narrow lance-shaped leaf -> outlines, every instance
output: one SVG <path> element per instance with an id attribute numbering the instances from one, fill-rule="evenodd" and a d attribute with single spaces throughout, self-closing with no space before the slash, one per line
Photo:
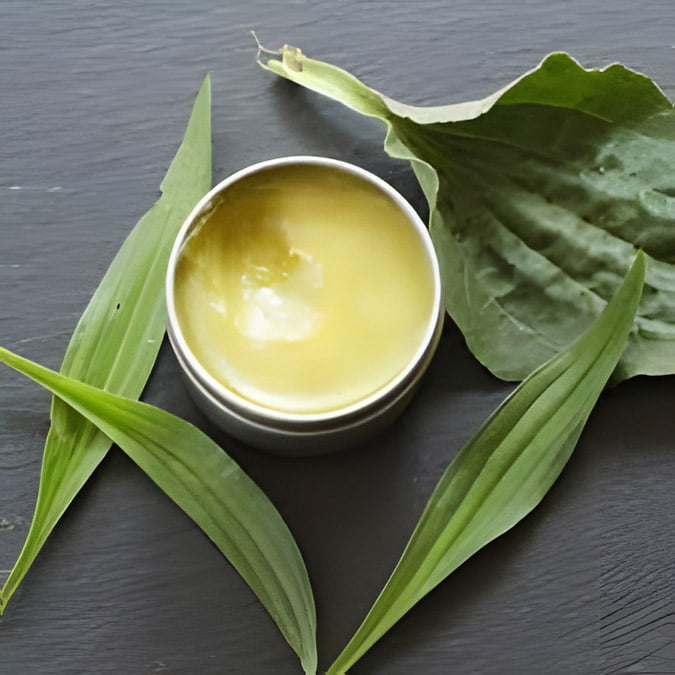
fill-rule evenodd
<path id="1" fill-rule="evenodd" d="M 239 572 L 266 608 L 291 646 L 299 656 L 306 674 L 316 673 L 315 611 L 312 593 L 305 566 L 294 539 L 278 512 L 265 495 L 221 448 L 194 426 L 156 407 L 109 393 L 61 375 L 0 348 L 0 360 L 41 384 L 84 417 L 116 444 L 170 497 L 198 524 Z"/>
<path id="2" fill-rule="evenodd" d="M 640 252 L 623 283 L 601 315 L 581 338 L 531 374 L 495 412 L 451 462 L 431 496 L 396 568 L 359 629 L 328 671 L 332 675 L 343 674 L 418 601 L 479 549 L 508 530 L 535 508 L 559 475 L 571 454 L 588 417 L 624 350 L 642 292 L 645 269 L 644 255 Z"/>
<path id="3" fill-rule="evenodd" d="M 76 327 L 64 357 L 61 372 L 89 384 L 132 398 L 140 396 L 154 363 L 162 341 L 165 325 L 164 281 L 167 262 L 178 229 L 193 206 L 211 187 L 210 79 L 207 75 L 196 98 L 184 138 L 161 185 L 162 195 L 131 232 L 111 264 Z M 51 425 L 45 445 L 37 502 L 29 531 L 19 557 L 0 591 L 0 615 L 50 533 L 72 500 L 104 457 L 111 444 L 109 438 L 59 399 L 53 399 Z"/>
<path id="4" fill-rule="evenodd" d="M 675 108 L 652 81 L 617 64 L 602 70 L 586 70 L 566 54 L 551 54 L 539 66 L 484 100 L 444 106 L 420 107 L 405 105 L 376 92 L 345 71 L 305 56 L 296 48 L 284 47 L 280 56 L 261 52 L 260 63 L 271 71 L 335 99 L 361 113 L 380 119 L 387 127 L 385 150 L 392 156 L 410 160 L 430 206 L 430 229 L 441 265 L 446 306 L 477 359 L 501 378 L 520 380 L 578 336 L 593 322 L 616 288 L 638 247 L 652 258 L 636 326 L 614 376 L 617 380 L 639 374 L 674 374 L 675 370 Z"/>

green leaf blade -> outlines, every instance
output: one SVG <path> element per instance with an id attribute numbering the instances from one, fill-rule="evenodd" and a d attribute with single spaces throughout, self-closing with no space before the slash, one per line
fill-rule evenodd
<path id="1" fill-rule="evenodd" d="M 328 671 L 332 675 L 343 674 L 415 604 L 475 552 L 511 528 L 537 506 L 563 469 L 598 398 L 621 356 L 632 326 L 643 288 L 645 272 L 645 256 L 640 252 L 623 283 L 601 315 L 581 338 L 526 378 L 455 457 L 435 488 L 396 568 L 359 629 Z"/>
<path id="2" fill-rule="evenodd" d="M 334 67 L 306 57 L 294 48 L 292 70 L 287 62 L 285 47 L 280 60 L 266 63 L 267 69 L 382 120 L 388 128 L 384 146 L 388 155 L 410 160 L 430 206 L 430 228 L 441 266 L 446 307 L 477 359 L 501 379 L 521 380 L 590 327 L 617 287 L 639 248 L 651 257 L 638 323 L 613 378 L 619 380 L 640 374 L 655 375 L 675 373 L 675 134 L 675 108 L 653 81 L 616 63 L 603 70 L 585 69 L 567 54 L 550 54 L 541 64 L 501 90 L 482 100 L 436 107 L 409 106 L 381 95 L 347 74 L 337 78 Z M 352 103 L 357 99 L 379 98 L 364 110 Z"/>
<path id="3" fill-rule="evenodd" d="M 140 396 L 154 364 L 165 331 L 164 284 L 166 265 L 177 230 L 193 206 L 211 187 L 211 159 L 210 78 L 207 74 L 196 97 L 184 137 L 162 183 L 163 193 L 155 204 L 138 222 L 116 255 L 75 328 L 64 357 L 60 372 L 82 381 L 131 398 Z M 61 516 L 110 448 L 110 440 L 71 408 L 55 397 L 52 404 L 51 425 L 45 445 L 36 507 L 24 545 L 0 592 L 0 615 L 4 612 L 10 599 Z"/>
<path id="4" fill-rule="evenodd" d="M 83 416 L 123 450 L 209 537 L 243 577 L 267 610 L 290 645 L 299 656 L 305 673 L 314 674 L 317 666 L 315 605 L 308 576 L 300 551 L 282 518 L 266 496 L 219 446 L 194 426 L 158 408 L 97 389 L 44 368 L 0 348 L 0 360 L 38 382 Z"/>
<path id="5" fill-rule="evenodd" d="M 387 109 L 380 95 L 366 87 L 356 78 L 340 68 L 306 58 L 299 49 L 287 45 L 278 52 L 269 51 L 259 46 L 257 63 L 265 69 L 342 102 L 349 107 L 363 114 L 383 119 L 387 114 Z"/>

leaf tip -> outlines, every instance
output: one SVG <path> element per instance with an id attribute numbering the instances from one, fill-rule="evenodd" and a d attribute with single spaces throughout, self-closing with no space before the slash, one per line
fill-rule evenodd
<path id="1" fill-rule="evenodd" d="M 644 277 L 646 272 L 647 260 L 646 255 L 642 249 L 638 248 L 634 257 L 628 273 L 638 277 L 641 281 L 641 284 L 644 280 Z"/>
<path id="2" fill-rule="evenodd" d="M 255 40 L 258 48 L 256 59 L 257 63 L 262 67 L 278 74 L 283 71 L 299 73 L 303 71 L 306 58 L 301 49 L 285 44 L 280 50 L 271 50 L 263 46 L 259 40 L 255 32 L 250 31 Z"/>
<path id="3" fill-rule="evenodd" d="M 268 49 L 261 43 L 255 31 L 256 30 L 250 30 L 251 35 L 255 41 L 257 46 L 256 62 L 262 67 L 269 70 L 268 64 L 272 56 L 281 56 L 281 50 L 276 50 L 276 51 Z"/>

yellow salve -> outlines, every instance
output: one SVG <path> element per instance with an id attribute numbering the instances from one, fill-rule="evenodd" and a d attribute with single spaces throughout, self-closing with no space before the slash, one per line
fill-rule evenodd
<path id="1" fill-rule="evenodd" d="M 229 186 L 186 241 L 177 262 L 174 291 L 176 314 L 186 343 L 203 368 L 228 389 L 263 407 L 287 413 L 324 413 L 359 402 L 385 386 L 408 366 L 421 344 L 435 314 L 433 268 L 420 237 L 393 199 L 359 176 L 327 167 L 290 165 L 251 174 Z"/>

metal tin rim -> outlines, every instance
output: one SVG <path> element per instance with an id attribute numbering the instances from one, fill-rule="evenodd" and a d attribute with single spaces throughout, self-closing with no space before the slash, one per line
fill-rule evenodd
<path id="1" fill-rule="evenodd" d="M 306 427 L 321 428 L 339 421 L 368 416 L 373 408 L 381 406 L 387 399 L 396 398 L 402 389 L 406 389 L 417 376 L 430 351 L 435 351 L 444 314 L 439 265 L 428 230 L 413 207 L 388 183 L 365 169 L 344 161 L 320 156 L 298 155 L 265 160 L 237 171 L 218 183 L 197 203 L 179 230 L 169 260 L 166 279 L 167 331 L 171 343 L 184 370 L 219 403 L 244 418 L 268 426 L 290 429 Z M 367 396 L 347 406 L 318 413 L 288 413 L 263 406 L 243 397 L 220 383 L 206 370 L 192 352 L 181 331 L 174 301 L 174 281 L 176 264 L 188 235 L 212 205 L 214 198 L 233 184 L 245 177 L 258 172 L 293 164 L 298 165 L 319 165 L 353 174 L 372 184 L 389 196 L 404 213 L 423 244 L 432 269 L 434 292 L 434 311 L 430 316 L 424 336 L 410 362 L 399 374 Z"/>

